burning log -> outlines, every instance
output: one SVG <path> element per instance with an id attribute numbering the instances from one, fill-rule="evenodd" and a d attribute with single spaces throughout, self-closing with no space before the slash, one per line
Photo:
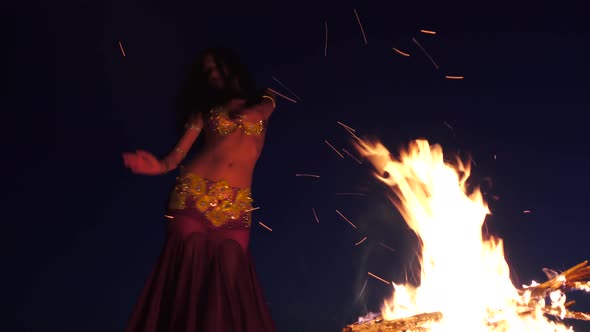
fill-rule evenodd
<path id="1" fill-rule="evenodd" d="M 563 313 L 559 310 L 550 306 L 545 306 L 540 310 L 546 315 L 561 318 L 562 315 L 563 318 L 579 320 L 590 321 L 590 313 L 571 311 L 566 309 Z M 526 311 L 520 313 L 521 316 L 525 316 L 533 313 L 534 310 L 531 308 L 530 310 Z M 572 305 L 575 301 L 572 301 L 565 304 L 566 308 Z"/>
<path id="2" fill-rule="evenodd" d="M 531 298 L 543 298 L 549 295 L 551 292 L 560 290 L 564 291 L 573 290 L 583 290 L 590 291 L 590 266 L 588 266 L 588 260 L 581 263 L 538 285 L 521 289 L 521 294 L 527 291 L 531 291 Z"/>
<path id="3" fill-rule="evenodd" d="M 519 290 L 520 294 L 526 298 L 528 292 L 530 299 L 528 303 L 530 309 L 521 313 L 521 315 L 531 314 L 538 303 L 555 292 L 560 292 L 565 293 L 572 290 L 582 290 L 590 292 L 590 266 L 588 266 L 588 261 L 585 261 L 569 269 L 538 285 L 523 288 Z M 590 313 L 570 311 L 569 309 L 576 301 L 571 301 L 564 304 L 563 310 L 549 306 L 545 306 L 541 309 L 544 314 L 561 318 L 565 318 L 590 321 Z"/>
<path id="4" fill-rule="evenodd" d="M 372 320 L 366 322 L 351 324 L 343 328 L 342 332 L 396 332 L 400 331 L 407 332 L 420 332 L 428 330 L 422 326 L 432 322 L 439 322 L 442 318 L 442 314 L 439 312 L 434 312 L 432 313 L 426 313 L 415 315 L 410 317 L 391 320 L 385 320 L 380 316 Z"/>
<path id="5" fill-rule="evenodd" d="M 590 291 L 590 267 L 587 260 L 573 267 L 538 285 L 523 288 L 518 291 L 525 297 L 528 292 L 530 299 L 520 316 L 533 315 L 538 306 L 538 302 L 544 299 L 553 292 L 558 291 L 564 292 L 574 290 Z M 429 330 L 425 326 L 433 322 L 437 322 L 443 319 L 442 313 L 438 312 L 420 314 L 409 317 L 392 320 L 385 320 L 381 315 L 373 319 L 352 324 L 343 328 L 342 332 L 423 332 Z M 570 319 L 590 321 L 590 313 L 572 311 L 568 309 L 574 304 L 574 300 L 564 304 L 564 310 L 547 305 L 540 309 L 546 315 L 561 319 L 565 318 Z M 500 322 L 490 322 L 491 326 Z"/>

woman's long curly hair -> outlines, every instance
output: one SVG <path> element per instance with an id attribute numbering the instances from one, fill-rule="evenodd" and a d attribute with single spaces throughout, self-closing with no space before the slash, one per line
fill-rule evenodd
<path id="1" fill-rule="evenodd" d="M 216 105 L 221 105 L 234 98 L 242 98 L 247 100 L 247 105 L 256 103 L 260 101 L 261 92 L 257 90 L 256 85 L 246 67 L 244 66 L 236 52 L 228 48 L 222 47 L 211 47 L 202 51 L 195 59 L 191 65 L 187 76 L 182 86 L 178 96 L 177 105 L 178 125 L 181 130 L 191 116 L 206 112 Z M 224 88 L 220 91 L 209 86 L 207 73 L 204 70 L 204 61 L 207 56 L 211 56 L 220 70 L 224 83 Z M 234 89 L 230 83 L 237 79 L 239 89 Z M 220 69 L 225 67 L 227 71 Z"/>

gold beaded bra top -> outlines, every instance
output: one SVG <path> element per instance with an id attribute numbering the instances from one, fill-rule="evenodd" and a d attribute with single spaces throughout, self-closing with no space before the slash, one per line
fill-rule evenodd
<path id="1" fill-rule="evenodd" d="M 235 119 L 230 118 L 228 111 L 222 107 L 216 107 L 210 110 L 210 119 L 211 128 L 221 136 L 226 136 L 238 129 L 242 130 L 247 135 L 261 135 L 264 131 L 264 121 L 246 121 L 244 116 L 240 116 Z"/>

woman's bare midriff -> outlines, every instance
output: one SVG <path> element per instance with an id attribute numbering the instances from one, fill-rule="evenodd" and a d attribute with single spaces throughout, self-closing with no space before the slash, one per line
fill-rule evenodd
<path id="1" fill-rule="evenodd" d="M 190 172 L 213 181 L 217 181 L 226 180 L 231 187 L 242 188 L 251 187 L 254 169 L 261 152 L 264 139 L 264 135 L 258 136 L 246 135 L 241 132 L 236 132 L 224 137 L 214 137 L 211 141 L 206 143 L 201 152 L 195 157 L 185 163 L 183 167 L 185 173 Z"/>

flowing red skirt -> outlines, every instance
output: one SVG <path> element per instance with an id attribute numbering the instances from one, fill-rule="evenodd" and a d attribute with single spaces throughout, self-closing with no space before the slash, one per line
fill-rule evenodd
<path id="1" fill-rule="evenodd" d="M 202 214 L 192 214 L 188 216 L 178 215 L 167 224 L 167 237 L 160 256 L 143 289 L 129 321 L 126 332 L 263 332 L 276 330 L 256 275 L 252 258 L 247 248 L 249 230 L 221 230 L 210 227 Z"/>

